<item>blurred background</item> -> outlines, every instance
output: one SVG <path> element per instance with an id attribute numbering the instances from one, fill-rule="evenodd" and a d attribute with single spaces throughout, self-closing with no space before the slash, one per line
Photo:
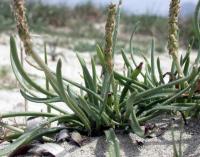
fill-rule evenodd
<path id="1" fill-rule="evenodd" d="M 55 41 L 57 45 L 62 46 L 81 52 L 90 52 L 95 50 L 95 43 L 102 43 L 104 35 L 104 29 L 106 14 L 106 7 L 110 2 L 117 3 L 117 0 L 65 0 L 27 0 L 27 17 L 30 25 L 31 31 L 35 33 L 52 35 L 54 37 L 58 37 L 60 41 Z M 145 45 L 148 45 L 149 40 L 154 36 L 157 42 L 156 50 L 159 52 L 164 52 L 166 47 L 167 35 L 167 19 L 170 0 L 124 0 L 123 2 L 120 32 L 118 45 L 117 46 L 121 48 L 127 48 L 126 44 L 129 39 L 134 26 L 139 20 L 140 26 L 136 34 L 137 38 L 134 44 L 134 48 L 140 51 L 145 51 Z M 194 13 L 195 6 L 197 2 L 196 0 L 181 0 L 180 27 L 180 39 L 182 47 L 187 47 L 189 42 L 194 39 L 194 48 L 197 48 L 197 45 L 194 34 L 192 17 Z M 0 32 L 11 31 L 15 30 L 15 24 L 13 15 L 10 9 L 10 0 L 0 0 Z"/>

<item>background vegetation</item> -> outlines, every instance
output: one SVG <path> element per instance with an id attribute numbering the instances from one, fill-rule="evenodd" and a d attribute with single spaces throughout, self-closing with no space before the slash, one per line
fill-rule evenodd
<path id="1" fill-rule="evenodd" d="M 104 28 L 104 23 L 106 15 L 105 12 L 106 12 L 104 7 L 96 7 L 90 2 L 85 3 L 72 7 L 65 5 L 49 5 L 38 2 L 29 1 L 27 4 L 27 15 L 32 32 L 33 31 L 37 33 L 45 33 L 53 35 L 57 35 L 63 39 L 59 41 L 59 45 L 66 46 L 75 49 L 80 52 L 85 51 L 90 51 L 94 50 L 95 44 L 103 42 Z M 150 39 L 153 35 L 156 39 L 157 45 L 156 49 L 158 52 L 162 52 L 165 50 L 167 41 L 167 32 L 168 26 L 167 21 L 167 17 L 160 17 L 153 15 L 138 15 L 128 14 L 124 11 L 122 11 L 122 18 L 119 38 L 121 42 L 119 46 L 123 45 L 126 50 L 126 44 L 129 40 L 130 34 L 133 30 L 133 26 L 139 21 L 141 24 L 137 32 L 136 36 L 138 35 L 136 43 L 132 46 L 139 50 L 146 52 L 146 49 L 142 45 L 149 43 Z M 0 0 L 0 32 L 7 31 L 15 29 L 14 19 L 10 7 L 9 0 Z M 180 19 L 180 38 L 182 47 L 187 47 L 189 42 L 194 39 L 194 48 L 197 48 L 197 41 L 193 27 L 193 19 L 189 17 L 185 19 Z M 87 42 L 80 42 L 80 37 L 81 39 L 85 38 Z M 76 42 L 70 43 L 70 39 Z M 78 40 L 73 40 L 74 38 Z M 81 49 L 79 45 L 81 45 Z"/>

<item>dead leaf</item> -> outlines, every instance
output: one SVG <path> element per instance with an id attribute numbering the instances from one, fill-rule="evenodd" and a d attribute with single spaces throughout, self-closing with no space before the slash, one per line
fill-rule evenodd
<path id="1" fill-rule="evenodd" d="M 39 154 L 43 156 L 54 157 L 63 157 L 68 155 L 69 157 L 69 155 L 63 147 L 57 144 L 53 143 L 47 143 L 43 144 L 37 145 L 28 151 L 30 152 L 28 153 Z"/>
<path id="2" fill-rule="evenodd" d="M 70 139 L 70 135 L 67 129 L 64 129 L 60 131 L 56 136 L 56 141 L 58 142 L 69 141 Z"/>
<path id="3" fill-rule="evenodd" d="M 81 134 L 75 131 L 76 132 L 72 132 L 71 135 L 71 140 L 70 138 L 71 142 L 72 142 L 76 144 L 77 146 L 81 147 L 83 143 L 86 139 L 81 136 Z"/>

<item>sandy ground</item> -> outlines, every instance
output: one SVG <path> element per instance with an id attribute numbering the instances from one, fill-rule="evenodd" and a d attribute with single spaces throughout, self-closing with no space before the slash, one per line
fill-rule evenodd
<path id="1" fill-rule="evenodd" d="M 126 157 L 172 157 L 173 153 L 171 135 L 171 131 L 168 130 L 161 136 L 150 139 L 144 140 L 144 144 L 141 148 L 136 144 L 136 140 L 142 140 L 133 134 L 129 135 L 122 135 L 118 134 L 119 139 L 121 148 L 121 156 Z M 200 157 L 200 136 L 199 121 L 195 122 L 193 121 L 186 126 L 183 134 L 183 151 L 184 157 Z M 67 150 L 69 150 L 71 157 L 76 157 L 80 156 L 87 157 L 94 157 L 92 156 L 102 157 L 106 155 L 106 150 L 107 146 L 105 141 L 105 137 L 98 138 L 91 138 L 89 143 L 80 148 L 66 144 L 65 145 Z M 17 88 L 11 90 L 5 89 L 0 89 L 0 107 L 1 113 L 9 112 L 24 111 L 24 99 L 20 94 Z M 67 62 L 63 61 L 63 75 L 70 79 L 80 83 L 81 81 L 81 68 L 74 52 L 63 48 L 58 48 L 57 52 L 63 52 L 67 60 Z M 9 52 L 9 46 L 8 44 L 9 40 L 8 36 L 4 36 L 0 38 L 0 67 L 5 66 L 10 67 Z M 161 60 L 161 65 L 166 73 L 169 69 L 170 59 L 169 55 L 166 53 L 159 56 Z M 28 111 L 46 111 L 46 106 L 28 102 Z M 115 69 L 121 72 L 123 69 L 123 63 L 122 59 L 120 55 L 115 55 Z M 36 71 L 32 67 L 25 63 L 25 66 L 28 72 L 28 73 L 37 75 L 42 76 L 41 73 Z M 85 59 L 88 66 L 90 66 L 90 60 L 91 54 L 87 53 L 81 53 L 80 55 Z M 51 62 L 49 59 L 49 65 L 53 71 L 55 70 L 56 62 Z M 61 106 L 65 109 L 68 110 L 64 104 L 60 103 L 55 105 Z M 192 52 L 192 60 L 194 60 L 196 54 Z M 142 61 L 140 57 L 135 57 L 138 62 Z M 99 74 L 101 70 L 101 66 L 97 67 L 98 72 Z M 177 130 L 175 135 L 178 137 L 180 131 Z M 10 79 L 15 79 L 11 73 Z M 150 57 L 147 55 L 148 59 Z"/>
<path id="2" fill-rule="evenodd" d="M 173 145 L 171 133 L 171 128 L 167 126 L 165 132 L 161 136 L 143 140 L 132 134 L 127 135 L 117 134 L 117 136 L 119 140 L 121 150 L 120 151 L 122 157 L 173 157 Z M 182 147 L 183 157 L 199 157 L 200 155 L 200 141 L 199 136 L 200 132 L 199 121 L 191 121 L 188 126 L 185 126 L 182 137 Z M 107 155 L 106 148 L 107 150 L 108 145 L 105 144 L 106 141 L 104 136 L 99 138 L 91 138 L 89 142 L 80 148 L 66 144 L 66 149 L 70 152 L 70 157 L 75 157 L 79 156 L 88 157 L 103 157 Z M 175 137 L 176 145 L 178 145 L 180 133 L 180 127 L 176 125 L 175 126 Z M 165 126 L 169 123 L 169 119 L 163 118 L 156 124 L 159 126 Z M 135 140 L 143 142 L 143 146 L 139 146 Z"/>

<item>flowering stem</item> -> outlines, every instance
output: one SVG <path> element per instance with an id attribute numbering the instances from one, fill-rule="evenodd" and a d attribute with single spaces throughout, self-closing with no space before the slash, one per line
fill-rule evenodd
<path id="1" fill-rule="evenodd" d="M 180 0 L 171 0 L 169 14 L 169 30 L 168 43 L 168 47 L 169 53 L 172 57 L 175 63 L 178 74 L 180 78 L 183 77 L 184 77 L 183 71 L 182 71 L 180 63 L 178 57 L 178 49 L 179 45 L 178 40 L 178 29 L 179 31 L 178 22 L 178 17 L 180 6 Z"/>
<path id="2" fill-rule="evenodd" d="M 105 28 L 105 49 L 104 51 L 106 63 L 106 67 L 109 73 L 112 74 L 113 68 L 113 61 L 112 57 L 113 45 L 113 33 L 115 25 L 115 19 L 116 9 L 116 5 L 111 4 L 109 7 L 108 12 L 108 16 Z"/>

